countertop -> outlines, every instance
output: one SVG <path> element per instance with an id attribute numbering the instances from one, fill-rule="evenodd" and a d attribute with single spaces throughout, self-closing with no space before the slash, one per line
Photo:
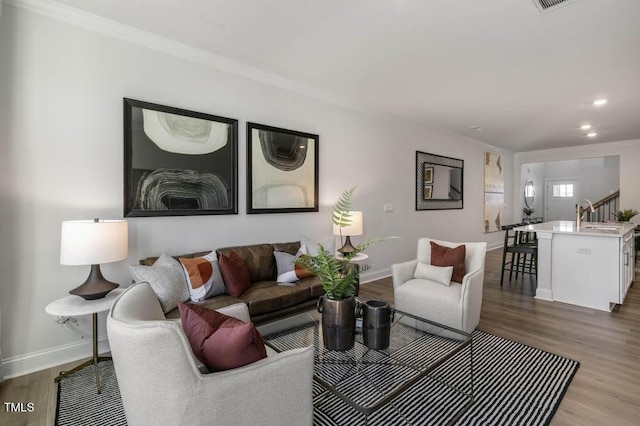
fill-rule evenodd
<path id="1" fill-rule="evenodd" d="M 636 228 L 636 224 L 629 222 L 582 222 L 579 230 L 577 229 L 575 221 L 552 221 L 541 223 L 521 226 L 513 229 L 518 231 L 541 232 L 581 235 L 587 235 L 605 237 L 614 237 L 619 238 Z"/>

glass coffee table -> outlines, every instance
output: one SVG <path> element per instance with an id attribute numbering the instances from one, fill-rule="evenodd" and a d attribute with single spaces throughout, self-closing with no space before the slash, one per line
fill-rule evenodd
<path id="1" fill-rule="evenodd" d="M 390 345 L 387 349 L 379 350 L 371 349 L 364 345 L 361 329 L 356 329 L 356 342 L 352 349 L 345 351 L 334 351 L 324 348 L 321 327 L 321 315 L 316 310 L 262 325 L 258 328 L 268 346 L 279 352 L 302 347 L 315 346 L 314 381 L 321 386 L 314 385 L 314 405 L 317 409 L 335 396 L 362 414 L 366 422 L 370 414 L 390 404 L 401 394 L 409 391 L 418 381 L 433 380 L 433 385 L 446 389 L 446 393 L 453 394 L 459 403 L 454 409 L 447 412 L 447 417 L 440 424 L 454 424 L 473 404 L 474 391 L 473 376 L 473 351 L 472 338 L 470 334 L 393 309 L 393 321 L 391 326 Z M 455 370 L 442 367 L 449 361 L 457 363 Z"/>

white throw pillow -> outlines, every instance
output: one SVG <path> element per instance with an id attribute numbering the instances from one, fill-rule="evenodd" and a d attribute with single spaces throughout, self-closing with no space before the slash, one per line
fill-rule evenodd
<path id="1" fill-rule="evenodd" d="M 421 279 L 425 279 L 437 282 L 444 285 L 449 286 L 453 272 L 453 267 L 451 266 L 444 267 L 436 266 L 418 261 L 416 269 L 414 273 L 414 278 Z"/>
<path id="2" fill-rule="evenodd" d="M 163 253 L 152 266 L 132 265 L 130 267 L 131 274 L 135 282 L 148 282 L 158 297 L 164 313 L 166 313 L 177 307 L 178 303 L 189 299 L 189 293 L 183 269 L 179 261 L 164 253 Z"/>

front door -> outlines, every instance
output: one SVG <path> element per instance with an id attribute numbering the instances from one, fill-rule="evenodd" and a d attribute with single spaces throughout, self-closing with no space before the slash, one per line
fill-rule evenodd
<path id="1" fill-rule="evenodd" d="M 578 180 L 574 179 L 547 179 L 545 186 L 545 221 L 566 220 L 575 221 L 576 217 L 576 205 L 579 199 L 578 186 Z"/>

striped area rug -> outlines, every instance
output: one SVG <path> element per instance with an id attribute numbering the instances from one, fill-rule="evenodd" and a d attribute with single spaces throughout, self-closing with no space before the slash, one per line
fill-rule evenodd
<path id="1" fill-rule="evenodd" d="M 548 425 L 552 417 L 579 366 L 578 362 L 512 341 L 476 330 L 473 334 L 474 349 L 475 402 L 467 412 L 457 421 L 456 425 Z M 370 415 L 368 419 L 327 391 L 320 385 L 314 383 L 313 392 L 317 402 L 314 414 L 314 425 L 320 426 L 369 425 L 379 426 L 400 425 L 422 426 L 448 424 L 465 401 L 459 392 L 455 392 L 440 379 L 446 377 L 448 382 L 457 377 L 467 378 L 467 358 L 454 357 L 436 370 L 432 376 L 423 379 L 381 409 Z M 92 367 L 88 367 L 59 382 L 56 426 L 81 426 L 86 425 L 117 426 L 126 425 L 124 414 L 112 363 L 108 361 L 99 364 L 103 388 L 102 394 L 96 394 Z"/>

